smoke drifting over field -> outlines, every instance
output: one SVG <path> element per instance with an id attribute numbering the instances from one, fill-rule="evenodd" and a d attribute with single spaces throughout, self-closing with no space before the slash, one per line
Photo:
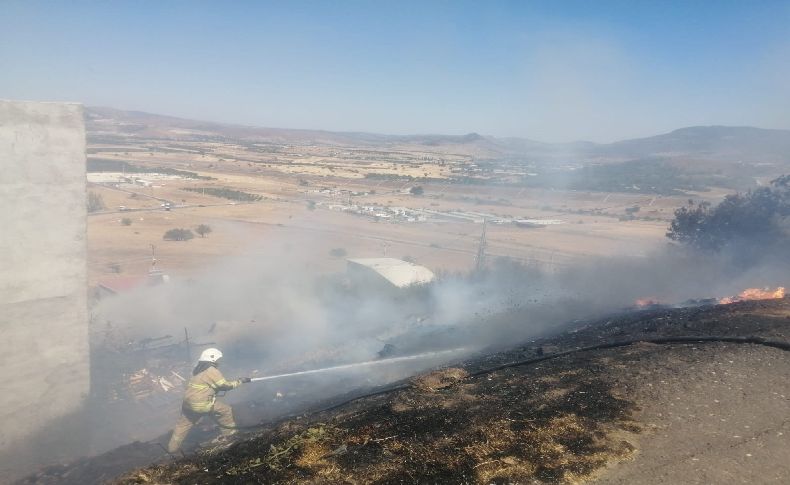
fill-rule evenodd
<path id="1" fill-rule="evenodd" d="M 785 285 L 789 258 L 776 256 L 763 258 L 748 269 L 734 264 L 727 255 L 701 257 L 672 248 L 637 259 L 590 260 L 553 272 L 498 259 L 484 274 L 443 277 L 423 288 L 412 288 L 401 292 L 373 291 L 350 284 L 341 275 L 320 278 L 294 268 L 300 268 L 298 255 L 291 254 L 262 259 L 240 259 L 208 271 L 204 277 L 141 290 L 136 293 L 104 300 L 95 311 L 97 326 L 109 322 L 131 340 L 162 335 L 182 335 L 187 327 L 194 342 L 214 342 L 223 349 L 235 369 L 288 370 L 314 365 L 344 363 L 373 358 L 386 343 L 394 343 L 400 353 L 463 346 L 473 350 L 525 341 L 573 319 L 590 318 L 632 306 L 635 299 L 646 298 L 669 303 L 734 294 L 745 287 Z"/>

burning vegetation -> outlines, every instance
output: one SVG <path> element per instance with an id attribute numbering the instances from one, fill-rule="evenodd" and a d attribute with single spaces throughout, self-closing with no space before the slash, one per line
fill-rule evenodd
<path id="1" fill-rule="evenodd" d="M 785 297 L 785 287 L 779 287 L 774 290 L 767 289 L 751 288 L 744 290 L 736 296 L 722 298 L 717 302 L 720 304 L 731 304 L 737 302 L 755 300 L 761 300 L 780 299 Z"/>
<path id="2" fill-rule="evenodd" d="M 647 10 L 604 16 L 547 7 L 456 7 L 343 10 L 318 4 L 270 12 L 190 9 L 148 8 L 145 42 L 140 42 L 140 22 L 109 22 L 119 13 L 71 7 L 57 26 L 37 20 L 49 12 L 18 2 L 7 17 L 15 47 L 9 92 L 76 97 L 77 103 L 0 102 L 0 137 L 7 238 L 0 305 L 9 379 L 3 394 L 4 435 L 0 439 L 0 483 L 37 469 L 19 485 L 330 483 L 574 484 L 601 479 L 609 483 L 790 481 L 790 358 L 790 280 L 790 130 L 716 126 L 686 127 L 655 136 L 616 141 L 618 129 L 645 133 L 689 116 L 689 96 L 700 90 L 668 48 L 657 52 L 630 24 L 651 16 Z M 717 114 L 777 125 L 773 100 L 781 97 L 786 63 L 762 37 L 788 42 L 774 9 L 749 12 L 739 8 L 701 23 L 663 22 L 674 31 L 731 32 L 728 20 L 749 17 L 751 29 L 737 29 L 747 48 L 722 58 L 768 81 L 715 85 L 704 103 L 692 103 L 694 117 L 713 124 Z M 152 71 L 113 98 L 110 86 L 132 84 L 100 60 L 119 58 L 116 45 L 136 47 L 127 71 Z M 173 116 L 81 106 L 95 102 L 180 108 Z M 727 50 L 691 32 L 678 32 L 695 58 Z M 658 69 L 666 87 L 659 98 L 639 88 Z M 441 135 L 447 122 L 456 130 L 476 122 L 491 134 Z M 410 79 L 406 83 L 384 62 L 394 56 Z M 739 86 L 749 92 L 730 107 L 724 95 Z M 727 80 L 725 62 L 701 81 Z M 558 139 L 550 144 L 520 136 L 524 130 Z M 210 121 L 236 111 L 244 118 L 232 124 Z M 160 270 L 154 241 L 173 276 Z M 353 131 L 389 127 L 400 135 Z M 223 69 L 204 69 L 221 52 Z M 479 16 L 474 29 L 451 28 Z M 493 96 L 486 82 L 502 77 Z M 205 121 L 178 118 L 191 111 Z"/>
<path id="3" fill-rule="evenodd" d="M 650 347 L 568 355 L 543 364 L 480 373 L 498 361 L 538 357 L 576 347 L 642 335 L 686 334 L 697 323 L 693 318 L 649 317 L 650 313 L 677 307 L 689 312 L 698 307 L 715 312 L 708 304 L 784 298 L 784 290 L 749 289 L 732 298 L 709 299 L 750 285 L 768 275 L 760 284 L 785 282 L 782 264 L 764 265 L 775 250 L 762 252 L 762 266 L 731 265 L 726 252 L 745 243 L 730 230 L 744 213 L 758 209 L 763 233 L 782 240 L 786 182 L 778 180 L 773 188 L 727 200 L 719 207 L 698 206 L 678 211 L 669 236 L 692 251 L 666 250 L 648 259 L 587 260 L 551 273 L 504 258 L 491 261 L 470 274 L 444 275 L 427 284 L 382 292 L 365 285 L 354 286 L 342 277 L 320 278 L 300 270 L 297 254 L 226 261 L 207 278 L 173 282 L 101 302 L 96 320 L 135 333 L 114 347 L 94 335 L 94 373 L 105 385 L 94 387 L 103 430 L 115 440 L 161 433 L 174 423 L 190 366 L 190 345 L 216 344 L 233 357 L 229 375 L 250 375 L 256 384 L 241 391 L 235 405 L 240 424 L 264 430 L 233 446 L 204 449 L 176 464 L 163 463 L 121 479 L 122 483 L 157 483 L 440 482 L 571 482 L 591 478 L 604 466 L 633 456 L 645 425 L 637 418 L 642 404 L 632 395 L 643 375 L 625 372 L 625 368 L 639 369 L 654 350 Z M 299 420 L 286 419 L 313 410 L 342 394 L 397 384 L 397 389 Z M 578 322 L 620 311 L 636 300 L 639 319 L 615 318 L 586 327 Z M 129 341 L 149 342 L 151 334 L 178 335 L 188 327 L 196 338 L 130 347 Z M 514 344 L 546 335 L 556 335 L 569 326 L 586 331 L 511 350 Z M 403 380 L 449 360 L 454 367 Z M 136 456 L 163 457 L 150 442 Z M 90 483 L 90 476 L 114 476 L 104 470 L 72 483 Z M 481 349 L 488 356 L 459 361 Z M 715 335 L 722 327 L 707 326 L 705 335 Z M 409 362 L 411 367 L 392 369 L 388 364 Z M 443 359 L 423 361 L 412 358 L 437 355 Z M 68 467 L 53 473 L 81 475 Z M 204 443 L 213 436 L 205 432 L 195 440 Z M 129 470 L 122 457 L 117 471 Z M 88 470 L 96 462 L 82 461 Z M 670 306 L 660 302 L 685 301 Z"/>
<path id="4" fill-rule="evenodd" d="M 600 476 L 605 468 L 624 474 L 626 484 L 647 472 L 668 477 L 671 484 L 689 472 L 682 457 L 699 449 L 681 419 L 703 420 L 697 411 L 684 412 L 684 406 L 701 409 L 716 399 L 716 409 L 711 409 L 713 429 L 703 427 L 694 432 L 713 449 L 713 478 L 736 473 L 757 474 L 759 462 L 736 463 L 731 454 L 743 453 L 742 442 L 758 446 L 768 436 L 776 435 L 770 423 L 741 426 L 734 442 L 714 439 L 719 433 L 734 434 L 728 429 L 742 416 L 779 412 L 786 407 L 765 407 L 767 396 L 757 404 L 747 396 L 785 392 L 776 388 L 771 376 L 754 371 L 752 361 L 785 368 L 789 363 L 782 350 L 737 343 L 642 344 L 573 353 L 531 364 L 500 368 L 503 363 L 532 362 L 548 352 L 554 353 L 621 339 L 650 339 L 680 335 L 699 337 L 753 335 L 787 341 L 790 306 L 785 299 L 629 314 L 596 322 L 580 322 L 570 332 L 501 353 L 478 358 L 404 382 L 395 390 L 351 401 L 339 407 L 281 423 L 230 446 L 204 450 L 197 455 L 126 474 L 115 483 L 532 483 L 576 483 Z M 640 462 L 655 453 L 664 458 L 661 465 Z M 730 390 L 736 386 L 753 385 L 743 396 Z M 717 379 L 710 379 L 711 369 L 716 369 Z"/>

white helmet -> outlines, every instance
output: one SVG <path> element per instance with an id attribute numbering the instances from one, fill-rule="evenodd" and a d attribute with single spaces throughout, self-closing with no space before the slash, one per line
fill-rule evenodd
<path id="1" fill-rule="evenodd" d="M 200 356 L 198 360 L 204 362 L 217 362 L 223 355 L 221 351 L 215 348 L 208 348 L 203 351 Z"/>

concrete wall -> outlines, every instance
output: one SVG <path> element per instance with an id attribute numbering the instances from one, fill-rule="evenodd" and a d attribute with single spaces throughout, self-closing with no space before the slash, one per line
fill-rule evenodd
<path id="1" fill-rule="evenodd" d="M 86 185 L 85 136 L 82 106 L 77 104 L 0 101 L 0 367 L 2 374 L 0 401 L 0 478 L 36 464 L 79 454 L 87 438 L 76 423 L 89 391 L 89 354 L 86 276 Z"/>

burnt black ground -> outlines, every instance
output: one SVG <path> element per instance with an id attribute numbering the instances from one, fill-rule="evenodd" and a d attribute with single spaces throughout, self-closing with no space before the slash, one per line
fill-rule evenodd
<path id="1" fill-rule="evenodd" d="M 165 462 L 126 474 L 118 483 L 545 483 L 595 481 L 605 483 L 790 483 L 790 467 L 787 458 L 790 410 L 790 353 L 758 345 L 717 343 L 656 345 L 642 343 L 621 348 L 585 352 L 470 378 L 459 378 L 463 373 L 439 372 L 404 390 L 359 400 L 334 410 L 288 421 L 223 450 L 210 450 L 174 463 Z M 790 300 L 779 300 L 697 308 L 636 312 L 578 326 L 565 333 L 457 365 L 469 372 L 548 353 L 617 340 L 686 335 L 756 336 L 790 342 Z M 141 449 L 120 449 L 107 456 L 84 460 L 75 466 L 44 471 L 24 483 L 92 483 L 162 456 L 146 445 Z"/>

